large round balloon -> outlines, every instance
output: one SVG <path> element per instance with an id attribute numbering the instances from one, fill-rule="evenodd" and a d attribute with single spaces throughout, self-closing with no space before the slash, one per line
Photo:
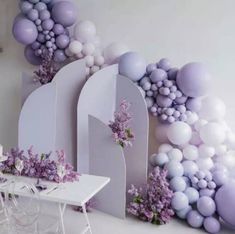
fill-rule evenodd
<path id="1" fill-rule="evenodd" d="M 177 75 L 177 84 L 181 90 L 186 96 L 193 97 L 199 97 L 204 95 L 207 93 L 210 83 L 211 78 L 210 73 L 209 73 L 204 65 L 200 63 L 192 62 L 194 63 L 189 63 L 183 66 L 179 71 Z"/>
<path id="2" fill-rule="evenodd" d="M 86 20 L 87 21 L 80 21 L 79 24 L 78 22 L 74 28 L 74 34 L 75 38 L 81 42 L 86 42 L 90 41 L 95 37 L 96 33 L 96 27 L 94 23 Z"/>
<path id="3" fill-rule="evenodd" d="M 117 63 L 120 56 L 124 54 L 129 51 L 129 48 L 124 44 L 115 42 L 113 43 L 112 43 L 104 49 L 104 56 L 106 63 L 111 64 Z"/>
<path id="4" fill-rule="evenodd" d="M 217 192 L 215 196 L 215 200 L 217 208 L 217 211 L 220 217 L 227 223 L 235 227 L 235 185 L 235 181 L 231 182 L 230 182 L 222 186 Z"/>
<path id="5" fill-rule="evenodd" d="M 128 52 L 126 53 L 120 57 L 119 62 L 119 74 L 120 74 L 129 78 L 133 81 L 137 81 L 141 79 L 144 75 L 146 71 L 146 62 L 144 58 L 137 53 L 135 52 Z"/>
<path id="6" fill-rule="evenodd" d="M 42 61 L 41 58 L 41 57 L 35 55 L 35 51 L 32 49 L 30 45 L 29 45 L 25 47 L 24 53 L 25 57 L 30 64 L 35 65 L 40 65 Z"/>
<path id="7" fill-rule="evenodd" d="M 56 23 L 62 24 L 64 27 L 68 27 L 73 25 L 76 22 L 77 18 L 77 11 L 76 7 L 73 3 L 66 1 L 63 1 L 56 3 L 53 5 L 52 12 L 52 17 Z"/>
<path id="8" fill-rule="evenodd" d="M 37 29 L 34 23 L 31 21 L 25 18 L 20 18 L 16 20 L 15 20 L 12 31 L 15 39 L 19 42 L 25 45 L 31 44 L 32 43 L 37 39 L 38 33 Z"/>
<path id="9" fill-rule="evenodd" d="M 219 124 L 215 122 L 210 122 L 212 123 L 208 123 L 201 127 L 200 132 L 200 136 L 204 143 L 210 146 L 217 146 L 222 143 L 224 142 L 225 138 L 225 132 L 222 126 Z"/>
<path id="10" fill-rule="evenodd" d="M 175 122 L 169 126 L 168 131 L 167 129 L 167 134 L 169 141 L 176 145 L 183 145 L 189 142 L 190 138 L 191 140 L 192 132 L 191 127 L 186 123 L 178 121 Z"/>
<path id="11" fill-rule="evenodd" d="M 209 96 L 202 100 L 201 110 L 200 108 L 199 115 L 200 117 L 209 121 L 224 119 L 226 112 L 226 107 L 223 101 L 217 97 Z"/>

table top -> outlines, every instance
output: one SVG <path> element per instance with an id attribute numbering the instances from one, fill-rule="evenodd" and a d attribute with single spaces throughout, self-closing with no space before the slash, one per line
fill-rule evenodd
<path id="1" fill-rule="evenodd" d="M 59 184 L 52 182 L 46 181 L 42 181 L 42 183 L 47 185 L 48 187 L 53 188 L 58 187 L 57 189 L 49 191 L 47 190 L 40 192 L 40 199 L 47 201 L 63 203 L 70 205 L 82 206 L 110 182 L 110 178 L 98 176 L 84 174 L 79 177 L 79 181 L 72 182 L 68 182 Z M 20 184 L 21 181 L 26 181 L 35 184 L 37 179 L 33 178 L 23 177 L 8 175 L 3 176 L 9 180 L 13 179 L 17 180 L 18 185 L 15 190 L 15 195 L 26 196 L 30 196 L 24 190 Z M 4 184 L 1 186 L 0 184 L 0 191 L 4 192 L 5 188 Z"/>

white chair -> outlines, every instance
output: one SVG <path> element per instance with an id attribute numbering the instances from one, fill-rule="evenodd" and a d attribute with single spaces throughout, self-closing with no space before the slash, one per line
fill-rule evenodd
<path id="1" fill-rule="evenodd" d="M 8 223 L 12 233 L 17 234 L 60 234 L 60 223 L 58 218 L 44 214 L 41 209 L 42 203 L 40 199 L 40 194 L 36 188 L 33 184 L 22 181 L 10 181 L 6 187 L 5 192 L 5 199 L 4 204 L 7 216 Z M 16 194 L 16 190 L 19 194 L 21 193 L 18 192 L 22 190 L 22 196 Z"/>

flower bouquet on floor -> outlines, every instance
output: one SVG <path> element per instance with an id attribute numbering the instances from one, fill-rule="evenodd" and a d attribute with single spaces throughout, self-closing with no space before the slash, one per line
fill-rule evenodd
<path id="1" fill-rule="evenodd" d="M 169 222 L 171 218 L 174 214 L 174 212 L 171 207 L 171 202 L 173 195 L 173 191 L 169 189 L 169 184 L 166 178 L 167 172 L 165 169 L 161 169 L 157 166 L 149 175 L 148 179 L 148 183 L 142 187 L 137 188 L 133 184 L 128 192 L 132 196 L 132 200 L 128 206 L 127 212 L 137 217 L 141 220 L 149 222 L 155 224 L 160 225 Z"/>

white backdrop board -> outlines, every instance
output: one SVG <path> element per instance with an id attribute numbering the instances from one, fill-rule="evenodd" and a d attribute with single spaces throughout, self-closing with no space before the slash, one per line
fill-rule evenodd
<path id="1" fill-rule="evenodd" d="M 146 183 L 147 178 L 148 158 L 148 145 L 149 125 L 149 121 L 148 110 L 144 99 L 138 87 L 129 79 L 123 76 L 117 75 L 117 82 L 116 105 L 118 110 L 120 104 L 124 99 L 131 103 L 130 111 L 132 114 L 132 120 L 130 124 L 135 136 L 132 147 L 128 147 L 124 149 L 124 153 L 126 161 L 127 175 L 127 190 L 130 188 L 131 184 L 136 184 L 134 185 L 140 186 Z"/>
<path id="2" fill-rule="evenodd" d="M 25 72 L 23 72 L 22 75 L 22 85 L 21 89 L 22 107 L 25 101 L 32 92 L 41 86 L 39 82 L 35 82 L 31 74 L 29 74 Z"/>
<path id="3" fill-rule="evenodd" d="M 89 160 L 88 127 L 88 116 L 92 115 L 99 119 L 107 124 L 111 120 L 113 119 L 113 113 L 115 109 L 116 91 L 116 76 L 118 73 L 118 69 L 117 65 L 112 65 L 101 70 L 91 76 L 84 86 L 81 92 L 78 103 L 77 110 L 77 134 L 78 140 L 77 138 L 78 155 L 77 153 L 78 161 L 78 171 L 81 173 L 89 173 Z"/>
<path id="4" fill-rule="evenodd" d="M 56 89 L 56 85 L 52 84 L 48 84 L 40 87 L 30 94 L 26 100 L 22 108 L 19 119 L 18 132 L 18 145 L 20 149 L 24 150 L 28 150 L 32 146 L 34 147 L 34 151 L 38 153 L 48 153 L 52 150 L 55 150 L 56 123 L 56 96 L 57 94 Z"/>
<path id="5" fill-rule="evenodd" d="M 56 84 L 57 88 L 57 95 L 56 118 L 56 149 L 64 149 L 66 153 L 66 161 L 72 164 L 76 169 L 77 163 L 77 104 L 78 100 L 81 90 L 84 85 L 86 81 L 85 60 L 78 60 L 67 65 L 57 73 L 55 77 L 51 83 Z"/>
<path id="6" fill-rule="evenodd" d="M 89 136 L 90 170 L 90 174 L 108 177 L 111 179 L 109 184 L 95 197 L 96 208 L 102 211 L 110 214 L 120 218 L 125 218 L 126 208 L 126 167 L 124 155 L 122 148 L 113 141 L 111 129 L 105 124 L 93 116 L 89 116 Z"/>

